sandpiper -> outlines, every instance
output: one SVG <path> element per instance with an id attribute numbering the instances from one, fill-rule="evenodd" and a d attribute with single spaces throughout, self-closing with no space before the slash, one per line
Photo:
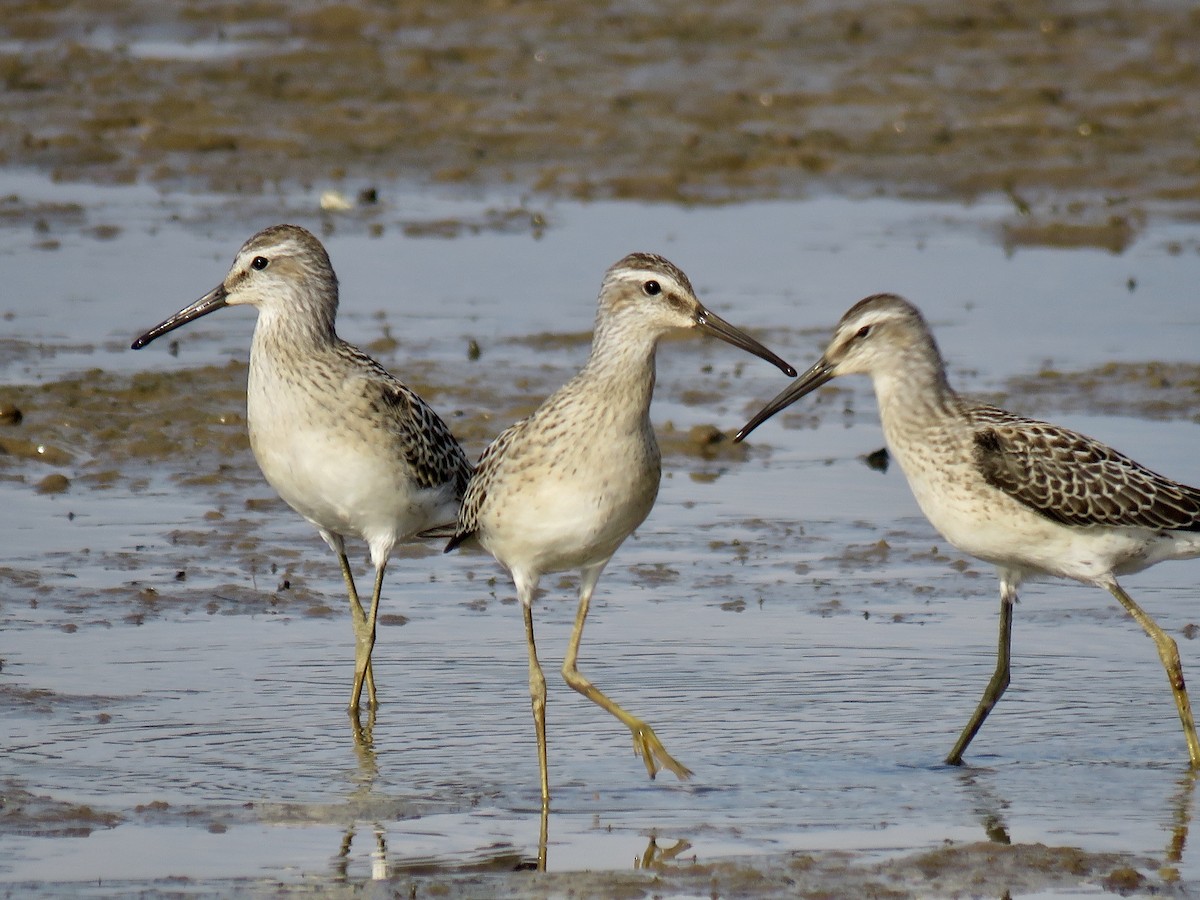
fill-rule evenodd
<path id="1" fill-rule="evenodd" d="M 838 375 L 867 373 L 872 379 L 887 444 L 901 467 L 924 515 L 954 547 L 997 567 L 1001 605 L 997 666 L 980 702 L 946 760 L 956 765 L 1009 683 L 1012 614 L 1021 582 L 1031 576 L 1063 577 L 1104 588 L 1112 594 L 1155 642 L 1174 696 L 1193 768 L 1200 767 L 1200 748 L 1176 644 L 1117 583 L 1117 576 L 1141 571 L 1161 561 L 1200 556 L 1200 490 L 1169 480 L 1088 436 L 963 398 L 949 386 L 942 357 L 922 313 L 898 295 L 878 294 L 858 302 L 842 318 L 820 360 L 752 418 L 736 437 L 739 441 L 768 418 Z"/>
<path id="2" fill-rule="evenodd" d="M 242 246 L 222 284 L 133 341 L 136 350 L 176 328 L 223 307 L 248 304 L 259 310 L 250 351 L 247 394 L 248 428 L 252 450 L 267 481 L 289 505 L 313 524 L 338 557 L 349 598 L 356 639 L 355 673 L 349 710 L 357 714 L 365 681 L 370 707 L 378 705 L 371 658 L 384 571 L 394 545 L 432 527 L 453 523 L 471 471 L 468 459 L 442 419 L 414 392 L 366 354 L 338 337 L 334 329 L 338 302 L 338 284 L 326 250 L 316 236 L 296 225 L 275 225 L 256 234 Z M 359 537 L 367 543 L 376 574 L 369 612 L 364 612 L 346 553 L 346 537 Z"/>
<path id="3" fill-rule="evenodd" d="M 569 686 L 617 717 L 632 731 L 635 754 L 641 755 L 651 778 L 664 766 L 684 780 L 692 773 L 669 755 L 649 725 L 627 712 L 593 685 L 577 668 L 579 645 L 592 594 L 603 569 L 623 541 L 643 522 L 655 502 L 660 480 L 660 454 L 649 417 L 655 374 L 655 351 L 661 336 L 675 329 L 698 328 L 771 362 L 790 375 L 796 371 L 766 348 L 701 305 L 684 273 L 660 256 L 634 252 L 608 269 L 600 291 L 591 353 L 583 369 L 530 416 L 509 427 L 486 448 L 468 487 L 448 552 L 472 536 L 511 573 L 523 609 L 529 661 L 529 681 L 538 747 L 543 808 L 549 804 L 545 719 L 546 683 L 536 653 L 531 606 L 542 575 L 575 569 L 581 573 L 578 612 L 561 671 Z"/>

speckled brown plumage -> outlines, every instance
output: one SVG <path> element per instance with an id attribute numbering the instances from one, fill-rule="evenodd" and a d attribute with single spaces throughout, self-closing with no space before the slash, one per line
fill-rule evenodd
<path id="1" fill-rule="evenodd" d="M 413 390 L 393 376 L 373 359 L 352 345 L 342 341 L 337 351 L 352 363 L 368 371 L 374 376 L 363 383 L 364 398 L 382 425 L 397 436 L 397 455 L 407 467 L 414 483 L 427 489 L 451 482 L 457 496 L 461 498 L 464 494 L 473 469 L 463 449 L 441 417 Z"/>
<path id="2" fill-rule="evenodd" d="M 1166 530 L 1200 531 L 1200 491 L 1157 474 L 1123 454 L 1087 436 L 1051 424 L 1017 416 L 995 407 L 977 406 L 971 409 L 971 420 L 975 425 L 975 460 L 985 481 L 1055 522 L 1077 526 L 1138 527 Z"/>
<path id="3" fill-rule="evenodd" d="M 626 712 L 577 671 L 576 660 L 590 598 L 604 568 L 624 540 L 645 520 L 656 499 L 661 473 L 660 455 L 649 415 L 655 379 L 655 354 L 661 336 L 675 329 L 698 328 L 769 360 L 791 374 L 795 371 L 766 348 L 710 312 L 698 301 L 685 274 L 658 255 L 634 252 L 607 270 L 600 292 L 591 353 L 583 369 L 529 416 L 506 429 L 484 452 L 469 483 L 448 552 L 473 535 L 511 573 L 522 605 L 530 664 L 530 690 L 537 734 L 543 806 L 549 803 L 545 732 L 545 679 L 536 655 L 531 606 L 542 575 L 571 570 L 580 572 L 579 610 L 562 671 L 567 684 L 621 720 L 631 731 L 635 748 L 652 777 L 663 766 L 685 779 L 691 772 L 669 755 L 648 724 Z"/>
<path id="4" fill-rule="evenodd" d="M 221 285 L 137 339 L 135 349 L 194 319 L 227 305 L 249 304 L 259 310 L 251 346 L 247 391 L 247 419 L 251 447 L 266 479 L 291 507 L 311 522 L 338 556 L 347 589 L 356 637 L 355 676 L 350 708 L 357 713 L 364 683 L 373 707 L 377 699 L 370 661 L 384 571 L 395 543 L 453 522 L 472 470 L 469 462 L 445 423 L 418 395 L 363 352 L 338 337 L 335 330 L 339 285 L 325 248 L 315 236 L 299 226 L 281 225 L 265 229 L 244 243 Z M 345 549 L 347 537 L 365 540 L 376 572 L 369 614 L 362 609 Z"/>
<path id="5" fill-rule="evenodd" d="M 888 448 L 899 463 L 921 508 L 934 527 L 956 548 L 996 565 L 1001 595 L 1000 633 L 996 669 L 975 711 L 946 760 L 955 765 L 1008 685 L 1012 618 L 1018 588 L 1026 577 L 1046 575 L 1070 578 L 1108 590 L 1153 640 L 1168 676 L 1193 767 L 1200 768 L 1200 746 L 1176 644 L 1123 590 L 1116 576 L 1141 571 L 1164 560 L 1200 557 L 1200 490 L 1165 478 L 1096 440 L 1061 427 L 1023 417 L 961 396 L 949 386 L 942 357 L 925 319 L 914 306 L 896 295 L 878 294 L 858 302 L 842 317 L 821 359 L 752 418 L 737 436 L 740 440 L 771 416 L 838 375 L 867 374 L 872 378 Z"/>

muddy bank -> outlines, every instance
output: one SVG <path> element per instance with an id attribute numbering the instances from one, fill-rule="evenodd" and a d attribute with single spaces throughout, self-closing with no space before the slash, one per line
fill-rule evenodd
<path id="1" fill-rule="evenodd" d="M 700 864 L 688 859 L 686 848 L 680 856 L 658 859 L 646 853 L 646 872 L 552 874 L 523 879 L 463 875 L 456 878 L 400 879 L 399 883 L 420 895 L 427 892 L 449 896 L 542 897 L 570 896 L 584 898 L 688 896 L 774 898 L 849 896 L 884 898 L 891 900 L 935 896 L 1007 896 L 1024 893 L 1089 888 L 1122 894 L 1149 890 L 1167 897 L 1175 893 L 1151 860 L 1118 853 L 1089 853 L 1074 848 L 988 843 L 957 845 L 949 843 L 943 848 L 875 862 L 862 854 L 834 851 Z"/>
<path id="2" fill-rule="evenodd" d="M 176 896 L 181 890 L 189 896 L 263 896 L 336 897 L 385 896 L 463 898 L 628 898 L 683 896 L 779 898 L 871 897 L 898 900 L 921 897 L 1000 896 L 1062 891 L 1124 895 L 1187 896 L 1172 881 L 1172 869 L 1147 858 L 1121 853 L 1091 853 L 1069 847 L 992 843 L 953 844 L 934 850 L 874 862 L 869 855 L 835 851 L 702 863 L 689 856 L 687 842 L 659 847 L 653 838 L 634 870 L 625 872 L 513 873 L 528 862 L 508 853 L 458 870 L 421 865 L 366 884 L 356 879 L 310 877 L 300 883 L 172 880 L 168 883 L 105 883 L 106 890 L 133 890 L 143 897 Z M 64 887 L 75 893 L 75 885 L 18 884 L 25 897 L 53 896 Z"/>
<path id="3" fill-rule="evenodd" d="M 108 5 L 104 13 L 35 0 L 7 4 L 1 28 L 0 164 L 38 167 L 62 178 L 268 194 L 294 184 L 345 185 L 350 201 L 376 199 L 358 191 L 374 179 L 476 187 L 500 184 L 576 198 L 610 197 L 708 203 L 836 190 L 964 200 L 1004 192 L 1022 224 L 1008 237 L 1015 242 L 1124 247 L 1148 208 L 1166 203 L 1194 215 L 1200 195 L 1193 123 L 1200 117 L 1200 12 L 1184 3 L 1067 2 L 1031 6 L 997 1 L 968 10 L 949 0 L 854 4 L 656 3 L 649 6 L 451 2 L 399 9 L 358 3 L 298 7 L 270 0 L 249 4 L 210 0 L 183 7 L 133 0 Z"/>

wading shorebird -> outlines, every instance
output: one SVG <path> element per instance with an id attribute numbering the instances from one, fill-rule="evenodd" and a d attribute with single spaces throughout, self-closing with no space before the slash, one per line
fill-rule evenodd
<path id="1" fill-rule="evenodd" d="M 949 385 L 942 356 L 920 311 L 899 296 L 881 293 L 858 302 L 842 318 L 820 360 L 751 419 L 735 438 L 741 441 L 762 422 L 836 376 L 866 373 L 872 380 L 887 444 L 901 467 L 924 515 L 953 546 L 996 567 L 1000 584 L 1000 623 L 997 665 L 977 707 L 945 762 L 956 764 L 1009 684 L 1012 616 L 1018 588 L 1028 576 L 1066 577 L 1108 590 L 1154 641 L 1170 682 L 1193 768 L 1200 767 L 1200 748 L 1176 644 L 1117 583 L 1117 576 L 1138 572 L 1164 560 L 1200 557 L 1200 490 L 1167 479 L 1092 438 L 1055 425 L 1026 418 L 961 397 Z"/>
<path id="2" fill-rule="evenodd" d="M 721 319 L 699 302 L 685 273 L 660 256 L 635 252 L 608 268 L 600 290 L 591 354 L 582 370 L 530 415 L 502 432 L 484 451 L 464 497 L 456 531 L 446 548 L 448 552 L 472 536 L 511 573 L 523 610 L 529 662 L 529 682 L 538 748 L 543 809 L 549 804 L 545 719 L 546 683 L 536 653 L 531 606 L 542 575 L 569 570 L 581 572 L 578 612 L 561 671 L 569 686 L 620 719 L 632 732 L 635 753 L 641 756 L 651 777 L 663 766 L 684 780 L 692 773 L 669 755 L 649 725 L 624 710 L 581 674 L 576 663 L 591 596 L 604 568 L 622 542 L 645 520 L 656 498 L 661 474 L 660 454 L 649 414 L 655 378 L 655 352 L 660 339 L 673 330 L 696 328 L 765 359 L 792 376 L 796 371 L 758 342 Z"/>
<path id="3" fill-rule="evenodd" d="M 285 502 L 313 524 L 338 557 L 349 598 L 356 641 L 355 672 L 349 710 L 358 713 L 364 682 L 372 709 L 378 704 L 371 662 L 384 571 L 394 545 L 432 527 L 453 524 L 471 472 L 470 462 L 442 419 L 414 392 L 362 351 L 339 338 L 335 331 L 339 287 L 326 250 L 316 236 L 296 225 L 277 225 L 257 233 L 242 246 L 222 284 L 139 337 L 131 346 L 136 350 L 184 324 L 226 306 L 251 305 L 259 311 L 250 351 L 247 394 L 247 420 L 251 447 L 264 476 Z M 369 612 L 360 601 L 344 545 L 348 536 L 365 540 L 376 573 Z"/>

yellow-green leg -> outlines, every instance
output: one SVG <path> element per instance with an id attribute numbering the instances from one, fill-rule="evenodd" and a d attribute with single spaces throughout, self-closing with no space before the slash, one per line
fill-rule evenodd
<path id="1" fill-rule="evenodd" d="M 368 689 L 368 702 L 371 709 L 376 709 L 378 705 L 372 669 L 371 659 L 376 636 L 376 626 L 382 586 L 386 567 L 386 562 L 377 568 L 371 604 L 365 626 L 356 636 L 356 669 L 350 709 L 358 710 L 362 689 L 366 681 Z M 368 680 L 368 673 L 372 673 Z"/>
<path id="2" fill-rule="evenodd" d="M 347 556 L 339 552 L 339 560 L 345 584 L 347 588 L 356 643 L 356 654 L 355 675 L 349 710 L 353 715 L 358 713 L 363 685 L 367 687 L 369 705 L 373 708 L 377 706 L 376 690 L 371 663 L 371 656 L 375 634 L 375 623 L 384 569 L 383 565 L 377 571 L 369 619 L 361 604 Z"/>
<path id="3" fill-rule="evenodd" d="M 1010 683 L 1010 657 L 1013 609 L 1017 596 L 1015 586 L 1010 578 L 1002 573 L 1000 577 L 1001 591 L 1001 602 L 997 662 L 994 672 L 975 711 L 945 761 L 951 765 L 961 765 L 963 754 Z"/>
<path id="4" fill-rule="evenodd" d="M 655 776 L 660 767 L 668 768 L 682 780 L 691 776 L 692 772 L 671 757 L 648 724 L 625 711 L 590 682 L 577 668 L 578 651 L 592 594 L 604 566 L 600 564 L 583 570 L 581 579 L 579 608 L 568 648 L 562 667 L 563 677 L 572 688 L 606 710 L 625 724 L 632 734 L 635 753 L 642 757 L 651 778 Z"/>
<path id="5" fill-rule="evenodd" d="M 1186 687 L 1176 642 L 1163 631 L 1125 592 L 1113 578 L 1104 585 L 1154 641 L 1169 681 L 1182 725 L 1189 752 L 1191 767 L 1200 769 L 1200 745 Z"/>
<path id="6" fill-rule="evenodd" d="M 543 830 L 545 826 L 545 815 L 549 808 L 550 796 L 548 781 L 548 759 L 545 718 L 546 696 L 546 681 L 537 657 L 531 606 L 525 602 L 523 595 L 522 599 L 529 663 L 529 683 L 532 709 L 538 748 L 541 796 L 543 811 Z M 544 842 L 539 856 L 544 856 Z M 528 594 L 532 600 L 533 588 Z"/>

